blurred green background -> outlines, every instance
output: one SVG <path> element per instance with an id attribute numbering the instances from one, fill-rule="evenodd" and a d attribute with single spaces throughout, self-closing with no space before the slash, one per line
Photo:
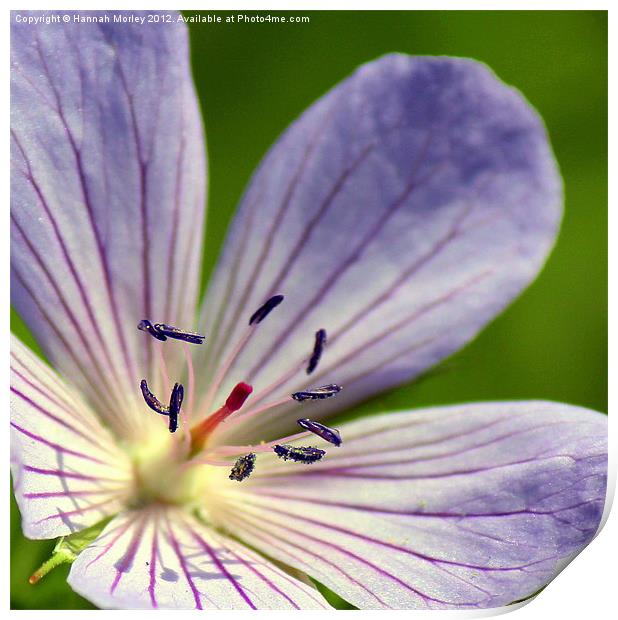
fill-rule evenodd
<path id="1" fill-rule="evenodd" d="M 397 408 L 478 400 L 540 398 L 562 401 L 607 411 L 607 12 L 463 12 L 275 12 L 271 15 L 309 15 L 310 24 L 199 24 L 190 27 L 193 69 L 204 116 L 208 141 L 210 180 L 209 210 L 204 263 L 204 285 L 215 262 L 227 226 L 249 176 L 278 134 L 314 100 L 361 64 L 388 52 L 466 56 L 486 62 L 504 81 L 519 88 L 545 119 L 565 183 L 565 215 L 558 244 L 538 280 L 470 345 L 419 381 L 377 398 L 357 409 L 355 413 Z M 12 501 L 11 538 L 11 587 L 13 608 L 93 608 L 65 585 L 68 566 L 56 570 L 35 587 L 28 585 L 27 578 L 48 556 L 55 543 L 28 541 L 21 536 L 18 511 Z M 24 325 L 13 315 L 12 329 L 32 345 Z M 205 14 L 227 16 L 237 12 L 214 12 Z"/>

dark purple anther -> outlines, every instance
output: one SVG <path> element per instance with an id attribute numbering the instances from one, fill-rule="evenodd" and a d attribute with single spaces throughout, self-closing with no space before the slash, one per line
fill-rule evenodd
<path id="1" fill-rule="evenodd" d="M 170 399 L 169 410 L 169 430 L 172 434 L 177 430 L 178 424 L 178 418 L 184 396 L 184 389 L 183 385 L 179 383 L 175 383 Z"/>
<path id="2" fill-rule="evenodd" d="M 284 297 L 283 295 L 277 295 L 272 297 L 267 301 L 259 308 L 254 312 L 249 321 L 249 325 L 258 324 L 266 318 L 271 311 L 275 308 L 283 301 Z"/>
<path id="3" fill-rule="evenodd" d="M 155 338 L 161 341 L 166 341 L 167 337 L 163 334 L 159 332 L 155 326 L 148 320 L 144 319 L 138 323 L 137 327 L 139 330 L 147 332 Z"/>
<path id="4" fill-rule="evenodd" d="M 305 372 L 309 375 L 315 370 L 319 362 L 325 345 L 327 341 L 327 335 L 325 329 L 321 329 L 316 332 L 315 337 L 315 342 L 313 352 L 309 360 L 308 365 Z"/>
<path id="5" fill-rule="evenodd" d="M 188 343 L 202 345 L 205 339 L 204 335 L 194 332 L 186 331 L 170 325 L 157 323 L 153 326 L 157 332 L 163 336 L 183 341 Z"/>
<path id="6" fill-rule="evenodd" d="M 323 450 L 312 447 L 296 447 L 288 445 L 275 445 L 273 450 L 278 456 L 284 460 L 290 460 L 305 464 L 311 464 L 320 460 L 327 453 Z"/>
<path id="7" fill-rule="evenodd" d="M 304 429 L 311 432 L 337 447 L 338 447 L 342 444 L 342 440 L 339 431 L 309 419 L 306 418 L 297 420 L 297 423 Z"/>
<path id="8" fill-rule="evenodd" d="M 145 401 L 148 406 L 153 410 L 158 413 L 162 415 L 169 415 L 169 409 L 159 401 L 149 389 L 147 383 L 147 382 L 144 378 L 140 384 L 141 390 Z"/>
<path id="9" fill-rule="evenodd" d="M 294 400 L 301 402 L 308 400 L 319 400 L 329 398 L 340 392 L 342 388 L 335 384 L 329 384 L 311 390 L 295 392 L 291 395 Z"/>
<path id="10" fill-rule="evenodd" d="M 229 475 L 229 479 L 241 482 L 250 476 L 254 469 L 256 458 L 256 453 L 250 453 L 239 458 L 234 465 Z"/>
<path id="11" fill-rule="evenodd" d="M 160 341 L 166 341 L 168 337 L 193 344 L 203 344 L 205 337 L 204 335 L 194 332 L 186 331 L 170 325 L 159 323 L 152 324 L 149 320 L 143 319 L 137 326 L 141 331 L 145 331 Z"/>

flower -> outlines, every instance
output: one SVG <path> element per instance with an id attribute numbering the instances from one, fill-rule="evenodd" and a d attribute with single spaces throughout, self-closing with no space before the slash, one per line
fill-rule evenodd
<path id="1" fill-rule="evenodd" d="M 384 414 L 330 428 L 326 418 L 373 394 L 413 378 L 465 344 L 535 277 L 554 241 L 561 213 L 561 182 L 540 120 L 518 93 L 502 84 L 486 67 L 472 60 L 389 55 L 366 65 L 319 100 L 282 135 L 252 178 L 196 321 L 205 182 L 202 130 L 188 63 L 186 32 L 182 24 L 51 24 L 34 28 L 14 23 L 12 71 L 12 300 L 54 366 L 53 370 L 17 339 L 12 342 L 12 472 L 25 535 L 34 538 L 65 537 L 48 566 L 69 559 L 71 587 L 99 606 L 121 608 L 318 608 L 328 606 L 306 577 L 312 577 L 360 608 L 493 607 L 532 595 L 591 540 L 599 525 L 606 492 L 606 416 L 573 406 L 535 401 L 473 404 Z"/>

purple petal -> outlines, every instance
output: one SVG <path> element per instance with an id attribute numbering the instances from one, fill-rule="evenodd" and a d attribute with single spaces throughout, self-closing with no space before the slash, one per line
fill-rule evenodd
<path id="1" fill-rule="evenodd" d="M 240 544 L 217 533 L 179 508 L 153 507 L 147 510 L 126 513 L 115 518 L 92 545 L 82 552 L 72 566 L 69 582 L 73 589 L 100 607 L 127 609 L 145 608 L 202 609 L 318 609 L 329 607 L 319 594 L 310 586 L 292 577 L 267 560 Z"/>
<path id="2" fill-rule="evenodd" d="M 12 466 L 16 498 L 21 511 L 24 534 L 30 538 L 53 538 L 81 530 L 122 509 L 132 485 L 131 465 L 127 457 L 116 445 L 108 430 L 102 426 L 87 404 L 52 370 L 14 337 L 11 349 L 11 440 Z"/>
<path id="3" fill-rule="evenodd" d="M 192 329 L 197 287 L 204 201 L 205 170 L 202 131 L 188 60 L 186 28 L 181 24 L 56 24 L 31 26 L 15 22 L 12 27 L 12 300 L 50 359 L 92 399 L 103 413 L 114 406 L 126 406 L 126 395 L 131 392 L 137 400 L 139 380 L 152 368 L 155 343 L 135 328 L 145 318 Z"/>
<path id="4" fill-rule="evenodd" d="M 526 597 L 547 583 L 594 536 L 601 518 L 605 498 L 607 470 L 607 417 L 588 410 L 554 403 L 522 402 L 473 404 L 383 415 L 342 425 L 343 445 L 312 467 L 301 467 L 263 458 L 250 480 L 226 493 L 220 517 L 233 534 L 272 557 L 295 566 L 361 608 L 496 607 Z"/>
<path id="5" fill-rule="evenodd" d="M 275 399 L 308 386 L 306 367 L 316 330 L 325 328 L 329 340 L 319 367 L 310 377 L 311 385 L 335 383 L 345 386 L 342 394 L 313 408 L 322 415 L 413 377 L 464 345 L 536 276 L 554 240 L 561 212 L 561 182 L 541 120 L 517 91 L 506 86 L 485 66 L 472 60 L 391 55 L 367 64 L 316 103 L 288 129 L 270 151 L 251 182 L 230 233 L 203 311 L 203 329 L 210 334 L 209 363 L 214 370 L 242 337 L 250 313 L 273 294 L 285 294 L 285 301 L 250 340 L 232 367 L 219 395 L 223 398 L 240 378 L 260 390 L 296 369 L 296 373 L 264 398 Z M 289 415 L 291 405 L 279 409 L 279 416 Z"/>

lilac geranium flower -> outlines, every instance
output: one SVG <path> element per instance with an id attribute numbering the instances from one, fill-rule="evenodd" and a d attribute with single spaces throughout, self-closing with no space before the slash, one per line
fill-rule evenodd
<path id="1" fill-rule="evenodd" d="M 309 576 L 360 608 L 460 608 L 500 606 L 535 593 L 593 538 L 601 519 L 606 487 L 606 417 L 596 412 L 550 402 L 483 403 L 387 413 L 329 428 L 327 418 L 378 392 L 412 379 L 465 344 L 537 275 L 554 241 L 561 214 L 561 182 L 541 121 L 519 93 L 500 82 L 485 66 L 471 60 L 390 55 L 363 66 L 307 110 L 280 138 L 252 177 L 198 317 L 196 313 L 206 178 L 202 129 L 188 62 L 186 29 L 181 25 L 54 24 L 35 27 L 13 25 L 12 152 L 12 300 L 54 368 L 14 338 L 12 349 L 12 439 L 14 484 L 26 537 L 40 539 L 63 537 L 45 570 L 61 561 L 71 560 L 70 586 L 99 606 L 117 608 L 326 608 Z"/>

